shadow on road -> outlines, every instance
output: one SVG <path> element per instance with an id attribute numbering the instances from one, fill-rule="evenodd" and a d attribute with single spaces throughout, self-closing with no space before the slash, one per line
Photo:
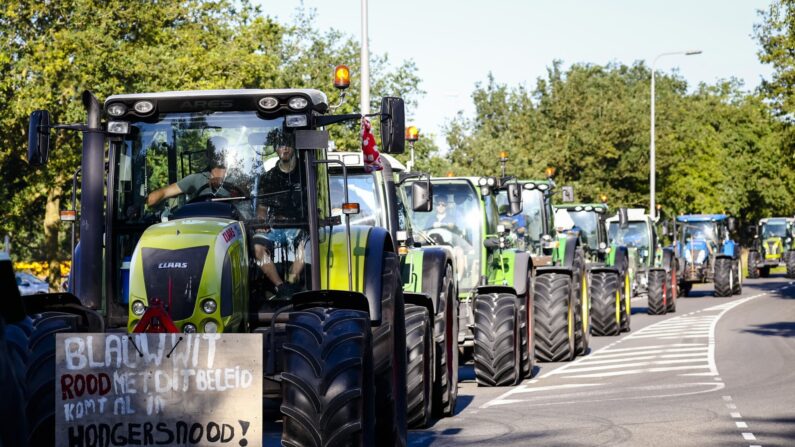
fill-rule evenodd
<path id="1" fill-rule="evenodd" d="M 753 326 L 751 328 L 743 329 L 742 332 L 766 336 L 791 337 L 795 337 L 795 322 L 779 322 L 775 323 L 771 323 Z"/>

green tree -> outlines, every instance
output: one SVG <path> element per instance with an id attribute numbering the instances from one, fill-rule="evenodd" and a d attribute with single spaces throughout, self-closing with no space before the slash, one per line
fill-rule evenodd
<path id="1" fill-rule="evenodd" d="M 58 133 L 47 169 L 33 170 L 25 162 L 28 116 L 34 109 L 49 109 L 58 122 L 81 122 L 85 117 L 78 97 L 83 90 L 92 90 L 101 100 L 111 94 L 153 91 L 202 89 L 312 87 L 327 91 L 334 65 L 347 61 L 356 73 L 359 48 L 355 40 L 335 31 L 321 33 L 310 26 L 311 20 L 305 15 L 289 26 L 275 22 L 247 0 L 109 0 L 101 3 L 88 0 L 60 0 L 56 2 L 33 2 L 29 0 L 9 0 L 0 7 L 0 175 L 6 180 L 0 191 L 0 214 L 4 215 L 0 233 L 13 235 L 15 257 L 49 260 L 55 273 L 56 261 L 67 256 L 66 232 L 57 219 L 62 200 L 71 194 L 71 177 L 80 164 L 80 139 L 72 134 Z M 393 69 L 386 56 L 375 56 L 372 61 L 373 83 L 372 96 L 404 94 L 410 97 L 419 93 L 415 66 L 409 61 Z M 359 140 L 353 123 L 334 137 L 352 145 Z M 359 101 L 352 87 L 349 101 L 340 111 L 351 110 Z"/>
<path id="2" fill-rule="evenodd" d="M 761 62 L 772 65 L 774 71 L 771 80 L 764 80 L 761 87 L 767 96 L 773 100 L 779 114 L 792 114 L 795 110 L 795 101 L 793 97 L 795 93 L 795 55 L 792 50 L 795 46 L 795 0 L 774 0 L 767 9 L 757 11 L 763 22 L 755 24 L 754 29 L 755 36 L 760 45 L 758 53 Z"/>

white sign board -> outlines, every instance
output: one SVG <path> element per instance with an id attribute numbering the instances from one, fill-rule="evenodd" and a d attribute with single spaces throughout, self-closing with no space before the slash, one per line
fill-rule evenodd
<path id="1" fill-rule="evenodd" d="M 261 446 L 262 434 L 262 336 L 258 334 L 84 334 L 57 334 L 55 415 L 56 421 L 56 445 L 67 447 L 100 447 L 134 445 L 226 446 Z"/>

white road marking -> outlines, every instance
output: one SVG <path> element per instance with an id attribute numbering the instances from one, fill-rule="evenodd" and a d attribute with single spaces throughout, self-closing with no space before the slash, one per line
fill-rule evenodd
<path id="1" fill-rule="evenodd" d="M 611 377 L 625 375 L 631 375 L 652 372 L 663 372 L 679 370 L 698 369 L 708 369 L 710 366 L 685 366 L 683 367 L 669 367 L 653 368 L 630 370 L 610 372 L 609 373 L 584 374 L 568 376 L 563 376 L 566 378 L 572 378 L 576 379 L 585 378 L 596 378 Z"/>
<path id="2" fill-rule="evenodd" d="M 730 401 L 732 400 L 731 396 L 722 396 L 722 399 L 725 401 Z"/>
<path id="3" fill-rule="evenodd" d="M 738 412 L 731 412 L 730 414 L 732 418 L 741 418 L 741 414 Z"/>
<path id="4" fill-rule="evenodd" d="M 731 410 L 736 410 L 737 408 L 738 407 L 734 404 L 726 404 L 726 407 Z"/>
<path id="5" fill-rule="evenodd" d="M 748 428 L 748 427 L 747 423 L 741 421 L 737 421 L 736 424 L 737 428 Z"/>
<path id="6" fill-rule="evenodd" d="M 752 440 L 756 440 L 756 438 L 753 433 L 743 432 L 742 435 L 744 439 L 745 440 L 749 441 Z"/>

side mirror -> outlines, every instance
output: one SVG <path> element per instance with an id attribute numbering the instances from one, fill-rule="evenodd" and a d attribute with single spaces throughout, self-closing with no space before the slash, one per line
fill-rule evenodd
<path id="1" fill-rule="evenodd" d="M 510 215 L 512 216 L 520 214 L 522 211 L 522 195 L 521 185 L 515 182 L 507 184 L 507 192 L 510 208 Z"/>
<path id="2" fill-rule="evenodd" d="M 627 208 L 619 208 L 618 214 L 619 220 L 619 227 L 622 229 L 626 229 L 629 225 Z"/>
<path id="3" fill-rule="evenodd" d="M 562 202 L 567 203 L 572 203 L 575 201 L 574 194 L 574 187 L 572 186 L 564 186 L 560 189 L 562 189 Z"/>
<path id="4" fill-rule="evenodd" d="M 418 181 L 412 182 L 411 188 L 412 206 L 413 211 L 418 212 L 428 212 L 432 210 L 432 185 L 429 179 L 425 181 Z"/>
<path id="5" fill-rule="evenodd" d="M 37 110 L 31 113 L 28 134 L 28 148 L 27 153 L 28 157 L 28 161 L 31 166 L 42 166 L 46 164 L 48 160 L 50 143 L 50 116 L 48 110 Z"/>
<path id="6" fill-rule="evenodd" d="M 736 230 L 737 222 L 735 217 L 728 217 L 727 220 L 727 224 L 729 232 L 735 232 Z"/>
<path id="7" fill-rule="evenodd" d="M 404 152 L 405 146 L 405 109 L 403 99 L 395 97 L 383 97 L 381 105 L 381 130 L 382 152 L 389 154 L 400 154 Z"/>

